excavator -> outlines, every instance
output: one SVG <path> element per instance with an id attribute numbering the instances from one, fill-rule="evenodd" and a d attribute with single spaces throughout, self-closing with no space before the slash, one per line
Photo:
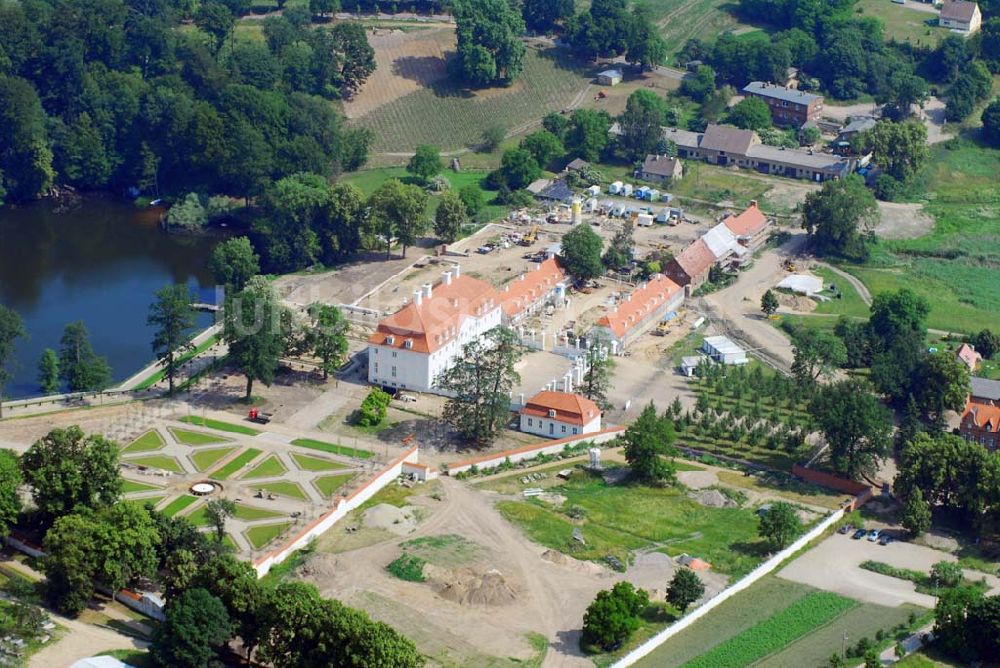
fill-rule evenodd
<path id="1" fill-rule="evenodd" d="M 526 246 L 530 246 L 536 241 L 539 230 L 539 225 L 533 225 L 530 231 L 523 237 L 521 241 L 521 245 Z"/>

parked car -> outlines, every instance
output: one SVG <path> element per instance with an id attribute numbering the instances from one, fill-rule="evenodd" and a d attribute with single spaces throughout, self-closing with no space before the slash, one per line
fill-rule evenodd
<path id="1" fill-rule="evenodd" d="M 838 529 L 838 533 L 846 535 L 846 534 L 850 533 L 853 528 L 852 524 L 844 524 Z"/>
<path id="2" fill-rule="evenodd" d="M 867 538 L 869 542 L 877 542 L 881 534 L 878 529 L 873 529 L 868 532 Z"/>
<path id="3" fill-rule="evenodd" d="M 864 529 L 859 527 L 852 536 L 853 539 L 858 540 L 865 536 L 868 532 Z"/>
<path id="4" fill-rule="evenodd" d="M 879 539 L 879 545 L 887 545 L 893 542 L 894 538 L 890 535 L 886 533 L 882 533 Z"/>

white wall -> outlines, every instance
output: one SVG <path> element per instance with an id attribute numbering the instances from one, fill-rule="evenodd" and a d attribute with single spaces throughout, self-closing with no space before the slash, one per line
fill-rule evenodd
<path id="1" fill-rule="evenodd" d="M 582 426 L 550 418 L 520 415 L 520 428 L 522 432 L 559 439 L 582 434 L 600 432 L 601 417 L 599 415 L 586 424 Z"/>
<path id="2" fill-rule="evenodd" d="M 474 465 L 480 468 L 492 468 L 498 466 L 508 458 L 513 462 L 529 460 L 542 454 L 557 454 L 562 452 L 566 446 L 570 446 L 587 441 L 599 444 L 615 439 L 624 431 L 625 427 L 612 427 L 596 433 L 583 435 L 544 442 L 534 446 L 529 446 L 501 452 L 486 456 L 448 464 L 448 476 L 467 471 Z"/>

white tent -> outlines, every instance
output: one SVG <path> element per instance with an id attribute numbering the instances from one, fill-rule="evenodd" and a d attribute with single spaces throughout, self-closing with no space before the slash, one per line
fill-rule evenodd
<path id="1" fill-rule="evenodd" d="M 776 287 L 781 288 L 788 289 L 794 292 L 810 296 L 820 293 L 823 289 L 823 282 L 821 278 L 809 275 L 801 274 L 791 274 L 782 280 Z"/>
<path id="2" fill-rule="evenodd" d="M 70 668 L 134 668 L 129 664 L 127 664 L 111 656 L 96 656 L 78 660 L 71 665 Z"/>

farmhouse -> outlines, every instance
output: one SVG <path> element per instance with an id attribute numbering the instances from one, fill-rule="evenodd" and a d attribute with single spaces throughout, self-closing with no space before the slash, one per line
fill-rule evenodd
<path id="1" fill-rule="evenodd" d="M 770 221 L 760 209 L 756 200 L 751 200 L 749 207 L 740 214 L 728 216 L 723 220 L 724 224 L 735 237 L 738 243 L 752 251 L 760 247 L 767 240 L 767 231 L 770 225 Z"/>
<path id="2" fill-rule="evenodd" d="M 772 120 L 775 125 L 793 126 L 798 127 L 810 121 L 818 119 L 822 113 L 824 97 L 795 89 L 765 82 L 755 81 L 744 87 L 743 92 L 750 97 L 756 97 L 764 101 L 770 109 Z"/>
<path id="3" fill-rule="evenodd" d="M 425 284 L 414 294 L 409 304 L 380 322 L 368 342 L 368 379 L 370 383 L 395 388 L 422 391 L 434 391 L 435 382 L 440 374 L 450 367 L 465 345 L 501 324 L 502 314 L 499 294 L 489 283 L 460 274 L 460 267 L 456 264 L 437 285 Z"/>
<path id="4" fill-rule="evenodd" d="M 978 353 L 972 345 L 967 343 L 963 343 L 956 352 L 956 357 L 968 367 L 971 372 L 975 372 L 977 368 L 982 360 L 982 355 Z"/>
<path id="5" fill-rule="evenodd" d="M 939 25 L 970 36 L 980 30 L 982 21 L 982 16 L 978 3 L 965 0 L 944 0 L 939 16 Z"/>
<path id="6" fill-rule="evenodd" d="M 730 365 L 738 365 L 747 364 L 749 361 L 745 351 L 727 337 L 723 336 L 711 336 L 705 338 L 701 349 L 707 356 L 719 363 Z"/>
<path id="7" fill-rule="evenodd" d="M 597 80 L 598 84 L 609 86 L 615 86 L 622 82 L 623 78 L 623 74 L 621 70 L 614 69 L 610 69 L 600 72 L 597 76 Z"/>
<path id="8" fill-rule="evenodd" d="M 678 158 L 658 155 L 647 155 L 641 168 L 637 176 L 642 180 L 654 182 L 663 183 L 669 180 L 679 180 L 683 174 L 683 168 L 681 162 Z"/>
<path id="9" fill-rule="evenodd" d="M 962 416 L 959 428 L 959 432 L 966 440 L 981 444 L 992 452 L 1000 445 L 1000 406 L 969 401 Z"/>
<path id="10" fill-rule="evenodd" d="M 577 394 L 545 390 L 531 397 L 520 411 L 520 430 L 527 433 L 556 438 L 560 438 L 571 435 L 594 433 L 601 430 L 601 411 L 593 401 Z"/>
<path id="11" fill-rule="evenodd" d="M 708 279 L 710 269 L 716 261 L 716 257 L 703 238 L 693 242 L 679 254 L 670 260 L 664 270 L 665 275 L 674 282 L 686 288 L 688 296 Z"/>
<path id="12" fill-rule="evenodd" d="M 661 321 L 666 314 L 675 309 L 683 302 L 684 292 L 681 286 L 665 276 L 658 274 L 639 286 L 612 310 L 597 321 L 593 332 L 607 338 L 612 344 L 613 354 L 621 351 L 655 324 Z"/>
<path id="13" fill-rule="evenodd" d="M 553 298 L 565 293 L 566 273 L 555 257 L 550 257 L 538 265 L 536 269 L 522 274 L 505 285 L 500 293 L 503 322 L 508 325 L 516 324 L 528 316 L 537 312 Z"/>

